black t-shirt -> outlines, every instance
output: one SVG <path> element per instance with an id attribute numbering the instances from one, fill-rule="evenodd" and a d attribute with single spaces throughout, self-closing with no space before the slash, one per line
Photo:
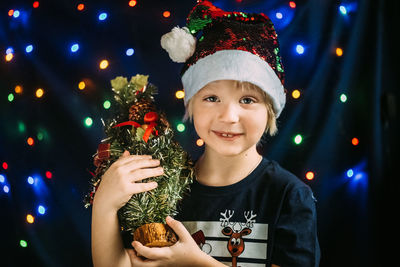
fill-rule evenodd
<path id="1" fill-rule="evenodd" d="M 215 187 L 206 186 L 195 181 L 191 186 L 191 192 L 182 200 L 176 220 L 182 221 L 202 250 L 219 261 L 229 265 L 246 267 L 269 266 L 273 263 L 282 267 L 315 267 L 319 265 L 320 251 L 317 237 L 315 199 L 310 188 L 294 175 L 281 167 L 278 163 L 264 158 L 252 173 L 242 180 L 229 186 Z"/>

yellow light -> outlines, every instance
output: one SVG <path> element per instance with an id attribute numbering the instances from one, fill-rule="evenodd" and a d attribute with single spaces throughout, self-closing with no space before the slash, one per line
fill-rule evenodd
<path id="1" fill-rule="evenodd" d="M 31 224 L 34 223 L 34 219 L 35 220 L 33 216 L 30 214 L 29 213 L 26 217 L 27 222 Z"/>
<path id="2" fill-rule="evenodd" d="M 177 90 L 175 95 L 177 99 L 183 99 L 185 95 L 184 91 L 182 90 Z"/>
<path id="3" fill-rule="evenodd" d="M 81 81 L 80 83 L 79 81 L 78 88 L 81 90 L 85 89 L 86 85 L 84 81 Z"/>
<path id="4" fill-rule="evenodd" d="M 306 179 L 310 180 L 314 179 L 314 173 L 310 171 L 306 173 Z"/>
<path id="5" fill-rule="evenodd" d="M 204 145 L 204 141 L 200 138 L 198 140 L 197 138 L 196 145 L 200 147 Z"/>
<path id="6" fill-rule="evenodd" d="M 20 94 L 23 92 L 22 86 L 18 85 L 15 87 L 15 93 Z"/>
<path id="7" fill-rule="evenodd" d="M 99 65 L 100 69 L 106 69 L 107 68 L 109 64 L 108 60 L 102 60 Z"/>
<path id="8" fill-rule="evenodd" d="M 13 59 L 13 55 L 14 54 L 10 53 L 5 56 L 5 60 L 9 62 L 10 61 Z"/>
<path id="9" fill-rule="evenodd" d="M 292 96 L 294 99 L 298 99 L 299 98 L 301 94 L 299 90 L 295 89 L 297 90 L 293 90 L 292 95 Z"/>
<path id="10" fill-rule="evenodd" d="M 134 7 L 137 3 L 138 2 L 134 0 L 130 0 L 132 1 L 129 1 L 129 6 Z"/>
<path id="11" fill-rule="evenodd" d="M 338 56 L 342 56 L 343 55 L 343 51 L 342 48 L 338 48 L 340 47 L 336 48 L 336 55 Z"/>
<path id="12" fill-rule="evenodd" d="M 44 94 L 44 90 L 42 88 L 38 88 L 36 91 L 36 93 L 35 93 L 37 98 L 41 98 Z"/>

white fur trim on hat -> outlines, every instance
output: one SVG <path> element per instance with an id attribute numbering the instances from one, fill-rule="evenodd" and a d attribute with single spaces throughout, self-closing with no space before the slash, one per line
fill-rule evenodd
<path id="1" fill-rule="evenodd" d="M 163 35 L 161 39 L 161 44 L 162 48 L 168 52 L 169 56 L 174 62 L 181 63 L 185 62 L 189 57 L 193 55 L 196 47 L 196 39 L 189 31 L 188 27 L 179 28 L 179 26 L 175 26 L 170 32 Z"/>
<path id="2" fill-rule="evenodd" d="M 222 50 L 200 59 L 193 65 L 188 68 L 182 77 L 182 82 L 185 92 L 185 104 L 201 89 L 210 82 L 218 80 L 236 80 L 244 82 L 249 82 L 259 87 L 267 93 L 271 98 L 276 117 L 278 117 L 284 107 L 286 100 L 286 96 L 282 83 L 268 63 L 250 52 L 239 50 Z"/>

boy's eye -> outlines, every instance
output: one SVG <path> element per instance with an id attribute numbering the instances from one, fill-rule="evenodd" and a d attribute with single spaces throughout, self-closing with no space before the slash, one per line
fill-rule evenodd
<path id="1" fill-rule="evenodd" d="M 248 104 L 255 103 L 255 100 L 249 97 L 244 97 L 246 98 L 243 98 L 239 101 L 244 104 Z"/>
<path id="2" fill-rule="evenodd" d="M 211 97 L 207 97 L 203 100 L 210 102 L 216 102 L 217 101 L 217 97 L 215 96 L 209 96 Z"/>

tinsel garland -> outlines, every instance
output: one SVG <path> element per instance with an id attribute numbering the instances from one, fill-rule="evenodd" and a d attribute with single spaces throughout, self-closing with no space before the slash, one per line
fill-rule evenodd
<path id="1" fill-rule="evenodd" d="M 129 81 L 123 77 L 118 77 L 111 81 L 114 98 L 119 109 L 113 119 L 103 122 L 106 138 L 102 140 L 97 152 L 93 155 L 94 163 L 97 168 L 90 181 L 91 191 L 85 198 L 85 207 L 89 207 L 92 203 L 97 188 L 101 182 L 101 177 L 114 162 L 119 159 L 123 152 L 127 150 L 134 155 L 152 155 L 153 159 L 160 159 L 160 164 L 164 169 L 164 175 L 150 178 L 142 181 L 152 180 L 158 182 L 158 187 L 153 190 L 133 195 L 129 201 L 118 212 L 119 223 L 122 231 L 132 231 L 144 224 L 155 222 L 165 223 L 165 219 L 168 215 L 173 216 L 177 213 L 177 203 L 188 190 L 189 186 L 193 179 L 193 163 L 189 156 L 174 139 L 174 132 L 170 127 L 165 114 L 157 109 L 154 102 L 154 96 L 157 92 L 157 88 L 147 82 L 148 76 L 136 75 Z"/>

